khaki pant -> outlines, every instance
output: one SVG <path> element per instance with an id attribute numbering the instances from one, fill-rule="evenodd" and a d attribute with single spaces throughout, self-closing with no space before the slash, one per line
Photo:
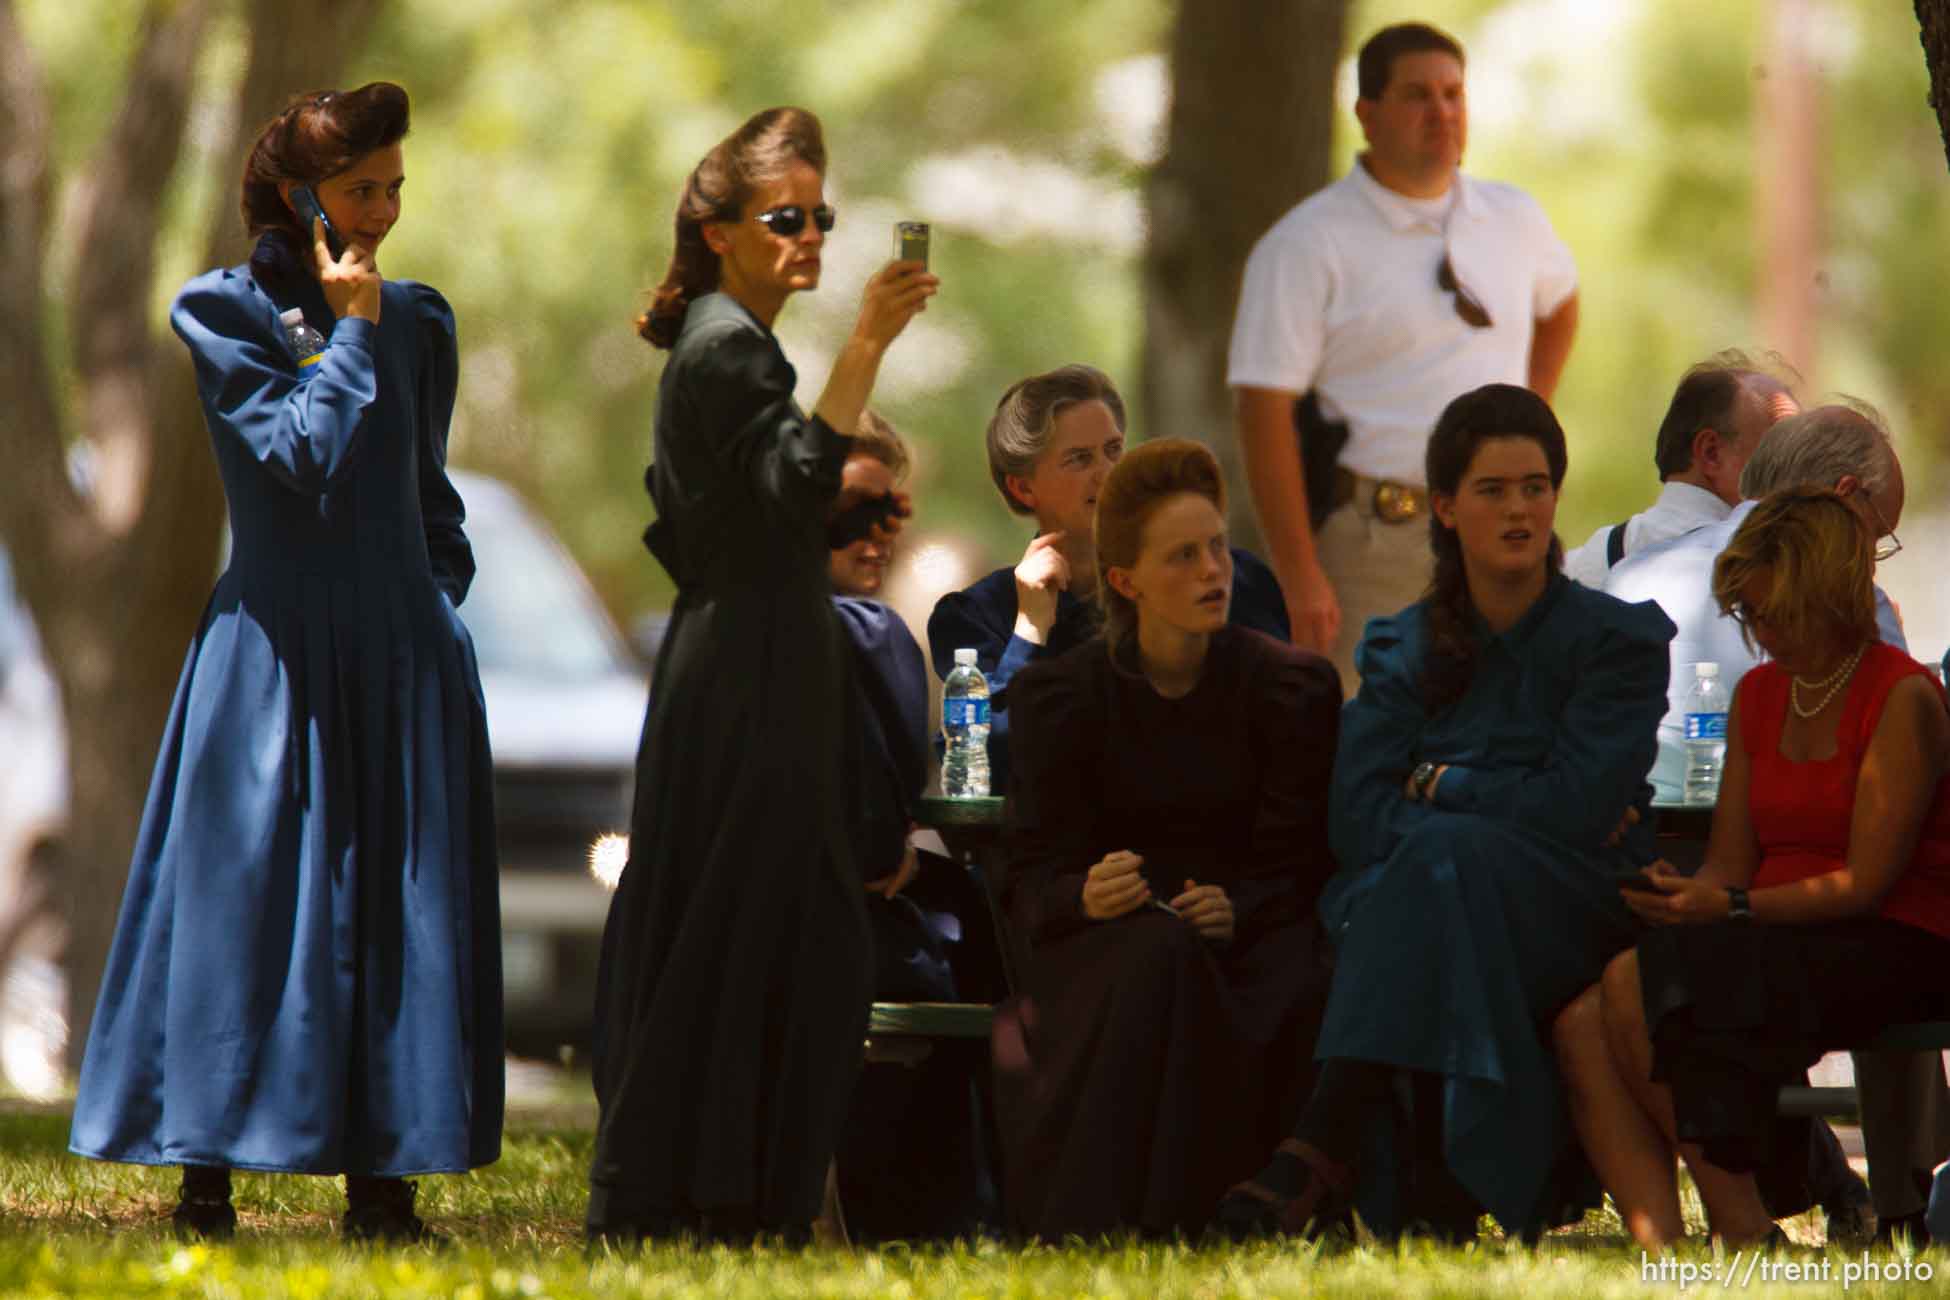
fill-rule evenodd
<path id="1" fill-rule="evenodd" d="M 1879 1219 L 1892 1219 L 1922 1211 L 1926 1193 L 1917 1188 L 1913 1174 L 1928 1175 L 1950 1152 L 1950 1090 L 1946 1090 L 1942 1056 L 1940 1052 L 1852 1052 L 1871 1191 Z"/>
<path id="2" fill-rule="evenodd" d="M 1329 656 L 1340 673 L 1345 694 L 1351 698 L 1360 684 L 1354 665 L 1355 652 L 1370 618 L 1394 614 L 1423 597 L 1434 568 L 1428 519 L 1421 517 L 1400 523 L 1387 523 L 1374 516 L 1371 494 L 1358 491 L 1354 500 L 1330 513 L 1314 536 L 1320 567 L 1334 588 L 1342 614 L 1341 630 Z"/>

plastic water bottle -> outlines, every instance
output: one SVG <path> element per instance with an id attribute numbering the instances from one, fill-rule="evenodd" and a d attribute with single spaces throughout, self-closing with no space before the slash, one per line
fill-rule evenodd
<path id="1" fill-rule="evenodd" d="M 1719 665 L 1713 661 L 1694 664 L 1695 679 L 1687 695 L 1685 718 L 1685 768 L 1683 782 L 1683 801 L 1692 805 L 1710 805 L 1716 802 L 1724 758 L 1729 697 L 1719 678 Z"/>
<path id="2" fill-rule="evenodd" d="M 322 358 L 327 346 L 327 339 L 306 322 L 301 308 L 293 307 L 282 311 L 279 318 L 302 375 L 308 375 Z"/>
<path id="3" fill-rule="evenodd" d="M 990 724 L 990 692 L 987 680 L 977 665 L 977 651 L 971 647 L 955 650 L 955 667 L 944 683 L 943 722 L 945 745 L 942 772 L 943 794 L 951 798 L 976 798 L 990 795 L 990 774 L 987 746 Z"/>

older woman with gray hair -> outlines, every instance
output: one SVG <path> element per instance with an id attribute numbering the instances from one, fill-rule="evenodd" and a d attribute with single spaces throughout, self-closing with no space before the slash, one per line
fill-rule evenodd
<path id="1" fill-rule="evenodd" d="M 985 434 L 990 473 L 1004 502 L 1015 514 L 1036 519 L 1036 531 L 1016 565 L 996 570 L 963 591 L 949 593 L 938 602 L 928 622 L 929 651 L 937 675 L 947 678 L 956 648 L 972 648 L 993 692 L 989 754 L 994 791 L 1006 792 L 1010 768 L 1007 684 L 1023 666 L 1080 645 L 1097 631 L 1095 513 L 1103 483 L 1126 446 L 1126 412 L 1123 399 L 1106 373 L 1086 365 L 1072 364 L 1016 382 L 1003 394 Z M 1259 558 L 1234 547 L 1231 622 L 1285 640 L 1291 636 L 1284 601 L 1275 576 Z"/>

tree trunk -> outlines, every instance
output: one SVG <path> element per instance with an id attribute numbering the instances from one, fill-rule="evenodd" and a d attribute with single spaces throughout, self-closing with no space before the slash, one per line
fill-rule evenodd
<path id="1" fill-rule="evenodd" d="M 1929 74 L 1931 87 L 1929 101 L 1937 116 L 1942 137 L 1945 143 L 1946 161 L 1950 163 L 1950 0 L 1915 0 L 1915 8 L 1920 26 L 1920 34 Z"/>
<path id="2" fill-rule="evenodd" d="M 62 688 L 69 733 L 73 815 L 59 874 L 43 883 L 66 924 L 71 1062 L 78 1063 L 99 989 L 141 812 L 182 658 L 210 589 L 224 506 L 187 358 L 150 313 L 159 213 L 180 164 L 194 73 L 217 0 L 156 0 L 147 7 L 119 113 L 82 179 L 76 261 L 69 292 L 73 398 L 61 404 L 44 331 L 53 124 L 41 75 L 8 0 L 0 0 L 0 408 L 13 414 L 0 430 L 0 532 Z M 241 261 L 247 245 L 235 205 L 243 148 L 291 95 L 333 82 L 383 0 L 344 0 L 326 7 L 253 0 L 246 7 L 248 62 L 213 162 L 215 198 L 206 219 L 209 264 Z M 96 468 L 86 494 L 71 485 L 66 469 L 68 446 L 84 439 Z"/>
<path id="3" fill-rule="evenodd" d="M 1148 180 L 1150 230 L 1144 262 L 1145 328 L 1140 405 L 1144 435 L 1197 437 L 1210 443 L 1226 469 L 1236 542 L 1257 548 L 1257 530 L 1242 474 L 1224 367 L 1244 264 L 1254 243 L 1284 212 L 1328 180 L 1337 70 L 1341 58 L 1348 0 L 1188 0 L 1180 5 L 1172 46 L 1172 98 L 1165 155 Z"/>
<path id="4" fill-rule="evenodd" d="M 1759 172 L 1756 220 L 1762 269 L 1758 290 L 1761 336 L 1799 372 L 1811 390 L 1819 389 L 1819 347 L 1820 285 L 1823 266 L 1821 228 L 1821 76 L 1815 60 L 1816 24 L 1811 0 L 1772 0 L 1767 12 L 1768 31 L 1763 80 L 1755 122 Z"/>

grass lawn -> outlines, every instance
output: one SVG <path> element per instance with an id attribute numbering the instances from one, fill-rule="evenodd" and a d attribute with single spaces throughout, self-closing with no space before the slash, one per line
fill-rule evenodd
<path id="1" fill-rule="evenodd" d="M 931 1248 L 866 1250 L 658 1247 L 627 1255 L 585 1251 L 580 1232 L 593 1111 L 584 1105 L 537 1105 L 512 1111 L 501 1161 L 471 1176 L 419 1179 L 422 1212 L 455 1241 L 449 1250 L 347 1248 L 335 1236 L 342 1199 L 336 1180 L 239 1174 L 236 1190 L 241 1232 L 232 1246 L 182 1246 L 168 1233 L 166 1216 L 174 1201 L 176 1172 L 97 1164 L 66 1155 L 66 1110 L 0 1105 L 0 1296 L 437 1297 L 465 1300 L 546 1296 L 899 1297 L 1024 1297 L 1481 1296 L 1509 1300 L 1562 1296 L 1636 1296 L 1679 1290 L 1676 1276 L 1651 1276 L 1609 1211 L 1532 1249 L 1491 1238 L 1465 1251 L 1418 1242 L 1327 1249 L 1294 1244 L 1200 1247 L 1118 1241 L 1023 1248 L 990 1241 Z M 1843 1270 L 1863 1257 L 1809 1250 L 1785 1255 L 1722 1283 L 1730 1259 L 1695 1244 L 1670 1262 L 1717 1270 L 1691 1291 L 1806 1296 L 1843 1293 Z M 1909 1281 L 1871 1284 L 1852 1279 L 1849 1295 L 1943 1295 L 1950 1289 L 1950 1254 L 1883 1254 L 1870 1262 L 1906 1271 Z M 1815 1281 L 1767 1280 L 1765 1269 L 1792 1262 L 1818 1273 Z M 1819 1215 L 1787 1225 L 1798 1240 L 1820 1240 Z"/>

